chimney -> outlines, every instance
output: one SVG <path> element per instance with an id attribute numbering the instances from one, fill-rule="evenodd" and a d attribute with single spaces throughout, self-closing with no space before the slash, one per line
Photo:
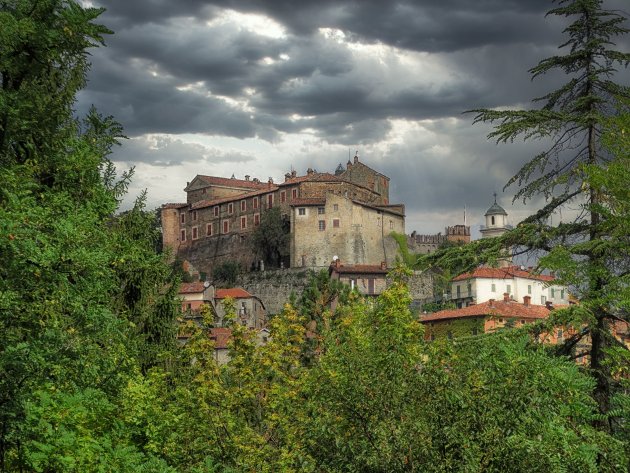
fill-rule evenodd
<path id="1" fill-rule="evenodd" d="M 531 296 L 527 296 L 529 295 L 523 297 L 523 302 L 524 306 L 529 306 L 531 302 Z"/>
<path id="2" fill-rule="evenodd" d="M 286 182 L 291 178 L 291 174 L 289 173 L 285 173 L 285 182 Z"/>
<path id="3" fill-rule="evenodd" d="M 359 162 L 359 158 L 357 154 L 355 154 L 354 159 L 354 164 L 357 164 Z"/>
<path id="4" fill-rule="evenodd" d="M 336 268 L 340 268 L 341 264 L 340 260 L 341 259 L 337 258 L 334 263 Z"/>
<path id="5" fill-rule="evenodd" d="M 269 176 L 268 181 L 269 184 L 273 184 L 273 179 L 274 178 L 270 177 Z"/>
<path id="6" fill-rule="evenodd" d="M 296 170 L 292 170 L 291 173 L 291 177 L 294 178 L 295 178 L 297 174 Z"/>
<path id="7" fill-rule="evenodd" d="M 508 302 L 510 299 L 510 294 L 506 292 L 504 293 L 503 294 L 503 300 L 504 302 Z"/>
<path id="8" fill-rule="evenodd" d="M 260 183 L 260 180 L 257 178 L 253 178 L 253 182 L 256 183 Z"/>
<path id="9" fill-rule="evenodd" d="M 489 299 L 489 307 L 494 308 L 494 305 L 495 299 Z"/>
<path id="10" fill-rule="evenodd" d="M 314 172 L 314 170 L 313 169 L 309 167 L 307 170 L 307 175 L 309 175 L 309 176 L 313 174 Z"/>
<path id="11" fill-rule="evenodd" d="M 245 177 L 245 181 L 249 181 L 250 180 L 250 176 L 248 175 L 243 176 Z"/>
<path id="12" fill-rule="evenodd" d="M 545 303 L 545 307 L 549 310 L 552 310 L 553 309 L 553 305 L 552 301 L 546 301 Z"/>
<path id="13" fill-rule="evenodd" d="M 381 269 L 384 270 L 386 269 L 386 263 L 387 262 L 383 261 L 381 263 Z"/>

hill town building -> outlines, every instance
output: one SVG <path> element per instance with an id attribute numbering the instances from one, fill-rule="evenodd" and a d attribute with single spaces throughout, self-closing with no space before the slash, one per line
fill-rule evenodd
<path id="1" fill-rule="evenodd" d="M 397 244 L 389 236 L 390 232 L 405 233 L 404 204 L 389 204 L 390 179 L 361 162 L 356 155 L 344 168 L 340 165 L 334 173 L 321 173 L 309 168 L 304 176 L 298 176 L 295 171 L 285 174 L 284 182 L 276 183 L 270 178 L 265 182 L 247 176 L 243 179 L 198 175 L 185 187 L 186 203 L 170 203 L 162 206 L 161 216 L 164 247 L 171 247 L 175 256 L 190 263 L 198 272 L 209 274 L 215 266 L 226 261 L 238 261 L 244 269 L 256 268 L 261 257 L 251 242 L 251 234 L 260 224 L 263 213 L 270 208 L 278 207 L 289 223 L 289 258 L 284 264 L 291 267 L 327 267 L 332 257 L 336 255 L 349 264 L 379 264 L 384 261 L 391 265 L 395 259 Z"/>

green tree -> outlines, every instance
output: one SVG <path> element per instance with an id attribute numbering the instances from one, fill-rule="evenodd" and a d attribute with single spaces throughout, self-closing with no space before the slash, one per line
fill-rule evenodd
<path id="1" fill-rule="evenodd" d="M 213 278 L 228 287 L 234 287 L 234 286 L 238 280 L 238 277 L 241 273 L 241 267 L 239 263 L 234 261 L 226 261 L 215 267 L 213 271 Z"/>
<path id="2" fill-rule="evenodd" d="M 279 207 L 274 207 L 262 213 L 260 224 L 255 230 L 252 235 L 252 241 L 255 247 L 263 256 L 265 263 L 275 267 L 280 267 L 282 262 L 289 256 L 289 240 L 290 224 L 287 217 L 282 214 Z"/>
<path id="3" fill-rule="evenodd" d="M 558 70 L 570 77 L 569 81 L 557 89 L 535 100 L 543 104 L 539 110 L 475 110 L 475 123 L 482 122 L 498 123 L 489 136 L 503 143 L 519 138 L 526 140 L 539 139 L 551 145 L 521 168 L 507 184 L 520 186 L 514 199 L 527 200 L 542 196 L 547 199 L 546 205 L 502 237 L 484 240 L 465 247 L 440 251 L 430 259 L 434 265 L 451 267 L 455 272 L 468 270 L 483 262 L 496 263 L 506 248 L 518 248 L 517 252 L 537 251 L 545 255 L 539 262 L 539 269 L 555 270 L 560 282 L 573 286 L 581 302 L 581 310 L 572 310 L 575 326 L 587 325 L 587 329 L 568 341 L 564 355 L 569 353 L 582 336 L 590 340 L 590 370 L 596 381 L 594 392 L 602 418 L 596 422 L 602 430 L 611 430 L 613 420 L 609 415 L 612 392 L 611 371 L 605 360 L 608 348 L 615 343 L 610 331 L 610 323 L 622 315 L 621 307 L 627 307 L 628 300 L 623 298 L 619 289 L 627 284 L 629 265 L 627 240 L 616 238 L 619 220 L 610 219 L 608 182 L 595 182 L 596 170 L 603 171 L 615 162 L 615 158 L 603 148 L 601 137 L 610 115 L 628 109 L 623 100 L 630 97 L 630 88 L 613 82 L 615 66 L 628 66 L 630 55 L 614 48 L 613 39 L 629 32 L 624 25 L 625 18 L 617 13 L 602 9 L 602 0 L 559 0 L 549 14 L 574 19 L 564 31 L 568 38 L 561 47 L 567 50 L 565 54 L 544 59 L 530 71 L 534 78 Z M 570 206 L 581 207 L 581 212 L 570 222 L 550 226 L 550 216 L 564 208 L 564 215 L 571 215 Z"/>

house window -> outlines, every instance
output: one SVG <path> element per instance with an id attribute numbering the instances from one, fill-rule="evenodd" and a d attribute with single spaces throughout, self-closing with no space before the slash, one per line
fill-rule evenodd
<path id="1" fill-rule="evenodd" d="M 233 212 L 233 203 L 229 203 L 228 206 L 228 214 L 232 214 Z"/>
<path id="2" fill-rule="evenodd" d="M 252 200 L 252 207 L 255 209 L 257 209 L 259 204 L 259 199 L 258 197 L 254 197 Z"/>
<path id="3" fill-rule="evenodd" d="M 528 294 L 530 294 L 531 296 L 532 292 L 532 286 L 530 285 L 528 285 Z"/>
<path id="4" fill-rule="evenodd" d="M 474 327 L 472 330 L 472 335 L 475 336 L 478 334 L 478 330 L 477 327 Z"/>
<path id="5" fill-rule="evenodd" d="M 247 227 L 247 217 L 245 216 L 241 216 L 240 222 L 241 226 L 241 229 L 246 229 Z"/>
<path id="6" fill-rule="evenodd" d="M 319 231 L 324 231 L 326 228 L 325 220 L 320 220 L 319 219 L 318 224 Z"/>
<path id="7" fill-rule="evenodd" d="M 393 229 L 394 228 L 394 224 L 392 220 L 390 220 L 389 223 L 390 225 L 390 229 Z"/>
<path id="8" fill-rule="evenodd" d="M 448 331 L 447 333 L 447 337 L 450 341 L 451 340 L 453 339 L 453 335 L 451 331 Z"/>
<path id="9" fill-rule="evenodd" d="M 502 323 L 503 323 L 503 318 L 499 318 L 499 322 Z"/>
<path id="10" fill-rule="evenodd" d="M 338 219 L 333 219 L 333 228 L 339 228 L 340 226 L 340 220 Z"/>
<path id="11" fill-rule="evenodd" d="M 496 286 L 493 282 L 491 285 L 491 292 L 496 292 Z"/>
<path id="12" fill-rule="evenodd" d="M 193 210 L 192 215 L 192 219 L 193 221 L 197 221 L 197 211 L 195 210 Z"/>
<path id="13" fill-rule="evenodd" d="M 280 195 L 281 204 L 282 202 L 283 204 L 286 200 L 286 191 L 282 191 Z"/>
<path id="14" fill-rule="evenodd" d="M 541 296 L 541 305 L 545 305 L 546 301 L 546 298 L 543 294 L 543 296 Z"/>
<path id="15" fill-rule="evenodd" d="M 229 232 L 229 222 L 228 220 L 224 220 L 223 223 L 223 233 L 226 234 Z"/>
<path id="16" fill-rule="evenodd" d="M 206 188 L 205 188 L 203 189 L 202 190 L 202 194 L 206 194 Z"/>
<path id="17" fill-rule="evenodd" d="M 525 320 L 523 319 L 522 318 L 520 322 L 523 326 L 525 324 Z"/>
<path id="18" fill-rule="evenodd" d="M 302 207 L 300 208 L 298 208 L 298 215 L 302 216 L 306 215 L 306 209 Z"/>
<path id="19" fill-rule="evenodd" d="M 254 226 L 258 226 L 260 223 L 260 215 L 261 214 L 257 213 L 255 214 L 254 215 Z"/>
<path id="20" fill-rule="evenodd" d="M 186 242 L 186 230 L 184 229 L 183 228 L 180 232 L 180 241 L 184 242 L 185 240 Z"/>
<path id="21" fill-rule="evenodd" d="M 560 298 L 563 299 L 564 299 L 564 290 L 563 288 L 560 292 Z"/>
<path id="22" fill-rule="evenodd" d="M 213 209 L 213 213 L 215 217 L 218 217 L 219 215 L 219 206 L 215 206 Z"/>
<path id="23" fill-rule="evenodd" d="M 511 294 L 511 285 L 506 285 L 506 292 L 509 294 Z"/>
<path id="24" fill-rule="evenodd" d="M 273 205 L 273 194 L 269 194 L 267 197 L 268 208 L 271 208 Z"/>
<path id="25" fill-rule="evenodd" d="M 461 288 L 458 284 L 456 287 L 457 298 L 458 296 L 458 298 L 462 295 L 460 294 L 461 292 Z"/>
<path id="26" fill-rule="evenodd" d="M 553 288 L 551 288 L 551 298 L 555 298 L 555 289 Z"/>
<path id="27" fill-rule="evenodd" d="M 469 284 L 468 282 L 467 287 L 468 296 L 471 296 L 472 294 L 472 287 L 470 282 Z"/>
<path id="28" fill-rule="evenodd" d="M 562 329 L 558 329 L 557 332 L 557 337 L 558 341 L 564 340 L 563 339 L 563 331 Z"/>
<path id="29" fill-rule="evenodd" d="M 194 226 L 196 227 L 192 227 L 192 239 L 194 240 L 198 239 L 198 227 Z"/>
<path id="30" fill-rule="evenodd" d="M 338 211 L 338 204 L 334 204 L 333 207 L 334 211 Z"/>
<path id="31" fill-rule="evenodd" d="M 318 214 L 320 215 L 325 214 L 325 208 L 323 207 L 318 207 Z"/>
<path id="32" fill-rule="evenodd" d="M 206 236 L 212 236 L 213 234 L 213 227 L 212 223 L 208 223 L 206 226 Z"/>
<path id="33" fill-rule="evenodd" d="M 185 223 L 185 214 L 183 211 L 180 215 L 180 223 L 183 224 Z"/>
<path id="34" fill-rule="evenodd" d="M 374 294 L 375 292 L 375 283 L 374 279 L 368 279 L 368 294 Z"/>
<path id="35" fill-rule="evenodd" d="M 241 212 L 245 212 L 246 210 L 246 200 L 242 200 L 240 203 L 240 208 Z"/>
<path id="36" fill-rule="evenodd" d="M 297 197 L 297 189 L 295 188 L 293 189 L 292 190 L 292 199 L 296 199 Z"/>

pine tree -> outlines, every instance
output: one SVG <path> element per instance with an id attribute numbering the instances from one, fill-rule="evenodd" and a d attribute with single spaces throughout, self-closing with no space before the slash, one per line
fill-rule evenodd
<path id="1" fill-rule="evenodd" d="M 607 349 L 617 343 L 611 333 L 610 324 L 622 318 L 629 301 L 621 298 L 619 288 L 625 284 L 630 263 L 627 240 L 616 238 L 610 217 L 607 183 L 594 181 L 595 171 L 604 169 L 614 163 L 615 157 L 602 145 L 602 136 L 610 116 L 627 110 L 625 99 L 630 98 L 630 88 L 613 82 L 617 66 L 627 67 L 630 62 L 630 54 L 615 49 L 613 39 L 629 32 L 624 16 L 602 8 L 602 0 L 557 0 L 557 7 L 547 13 L 573 19 L 564 31 L 569 39 L 559 47 L 567 52 L 543 60 L 529 71 L 534 79 L 560 69 L 570 80 L 556 90 L 534 100 L 543 106 L 537 110 L 474 110 L 474 123 L 487 122 L 497 124 L 489 136 L 504 144 L 518 138 L 526 140 L 539 139 L 551 145 L 527 163 L 510 179 L 505 188 L 514 184 L 519 187 L 514 199 L 529 200 L 543 195 L 548 203 L 534 215 L 521 222 L 517 228 L 500 239 L 493 239 L 453 253 L 446 257 L 443 252 L 434 259 L 455 262 L 460 269 L 474 265 L 500 249 L 517 246 L 523 251 L 537 250 L 546 255 L 540 261 L 540 267 L 557 270 L 561 281 L 573 286 L 581 301 L 580 310 L 567 311 L 565 322 L 587 327 L 566 343 L 558 352 L 568 355 L 580 341 L 590 339 L 590 367 L 597 384 L 593 392 L 602 416 L 597 427 L 607 431 L 613 429 L 614 419 L 609 414 L 614 382 L 610 365 L 605 361 Z M 569 204 L 581 206 L 582 211 L 573 221 L 553 226 L 549 224 L 550 217 Z M 480 259 L 474 254 L 483 249 Z"/>

